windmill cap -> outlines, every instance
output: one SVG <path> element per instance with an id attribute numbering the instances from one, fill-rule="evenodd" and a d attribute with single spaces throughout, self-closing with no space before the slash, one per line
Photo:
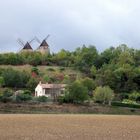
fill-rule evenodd
<path id="1" fill-rule="evenodd" d="M 47 40 L 43 40 L 41 44 L 39 45 L 42 46 L 49 46 L 47 42 L 45 41 Z"/>
<path id="2" fill-rule="evenodd" d="M 27 42 L 24 47 L 23 49 L 32 49 L 31 45 Z"/>

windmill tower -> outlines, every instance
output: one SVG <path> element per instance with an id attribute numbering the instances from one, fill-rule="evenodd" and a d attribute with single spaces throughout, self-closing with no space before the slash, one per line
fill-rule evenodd
<path id="1" fill-rule="evenodd" d="M 32 52 L 33 50 L 30 44 L 30 42 L 31 44 L 34 39 L 30 40 L 32 41 L 27 41 L 25 44 L 24 41 L 20 39 L 17 40 L 17 42 L 23 47 L 21 48 L 20 48 L 19 52 Z"/>
<path id="2" fill-rule="evenodd" d="M 42 42 L 36 37 L 35 36 L 36 41 L 40 44 L 38 48 L 35 50 L 41 52 L 43 54 L 49 53 L 48 54 L 50 53 L 49 46 L 46 40 L 48 39 L 50 35 L 48 35 Z"/>

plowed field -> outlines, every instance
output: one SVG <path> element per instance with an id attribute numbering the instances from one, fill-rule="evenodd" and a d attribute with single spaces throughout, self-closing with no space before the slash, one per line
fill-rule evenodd
<path id="1" fill-rule="evenodd" d="M 9 115 L 5 114 L 7 115 L 0 115 L 0 140 L 140 140 L 140 117 L 138 116 L 124 116 L 118 115 L 120 116 L 110 115 Z"/>

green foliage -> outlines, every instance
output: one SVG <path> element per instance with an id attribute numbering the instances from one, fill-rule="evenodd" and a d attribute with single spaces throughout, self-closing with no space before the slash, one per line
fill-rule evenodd
<path id="1" fill-rule="evenodd" d="M 37 52 L 32 52 L 12 53 L 0 54 L 0 65 L 18 65 L 29 64 L 34 66 L 41 65 L 47 65 L 60 66 L 57 70 L 51 67 L 46 70 L 47 74 L 42 73 L 42 74 L 38 71 L 37 67 L 33 67 L 32 70 L 34 72 L 38 75 L 34 76 L 41 80 L 48 82 L 57 83 L 65 83 L 69 84 L 77 79 L 80 80 L 82 76 L 69 74 L 65 73 L 64 68 L 67 67 L 80 70 L 85 77 L 89 77 L 94 79 L 94 86 L 109 86 L 116 93 L 119 100 L 124 99 L 124 96 L 126 93 L 131 94 L 133 91 L 140 92 L 140 50 L 133 49 L 124 44 L 122 44 L 117 47 L 111 47 L 107 49 L 100 53 L 97 50 L 94 46 L 88 46 L 83 45 L 82 47 L 75 50 L 71 52 L 63 49 L 57 53 L 49 54 L 42 55 L 41 53 Z M 3 86 L 15 88 L 25 88 L 27 84 L 27 86 L 33 90 L 37 83 L 32 80 L 30 75 L 26 72 L 20 72 L 13 69 L 4 69 L 0 68 L 0 77 L 3 77 L 3 79 L 0 78 L 0 86 Z M 63 72 L 63 76 L 56 72 Z M 89 92 L 89 87 L 85 86 L 88 88 L 88 94 Z M 135 97 L 130 97 L 134 100 Z M 135 100 L 139 101 L 139 98 Z M 52 72 L 54 74 L 49 74 Z M 34 73 L 32 73 L 33 78 Z M 4 83 L 2 82 L 4 78 Z"/>
<path id="2" fill-rule="evenodd" d="M 126 107 L 133 108 L 140 108 L 140 104 L 131 104 L 119 102 L 113 102 L 115 101 L 111 102 L 111 105 L 114 106 Z"/>
<path id="3" fill-rule="evenodd" d="M 75 53 L 76 54 L 75 58 L 76 56 L 75 60 L 76 58 L 76 64 L 75 64 L 80 70 L 85 72 L 88 73 L 90 72 L 90 69 L 92 65 L 96 65 L 96 62 L 98 58 L 98 53 L 95 47 L 93 46 L 88 46 L 90 47 L 83 46 L 82 48 L 78 48 Z"/>
<path id="4" fill-rule="evenodd" d="M 47 75 L 44 76 L 44 81 L 46 82 L 50 82 L 51 81 L 49 76 Z"/>
<path id="5" fill-rule="evenodd" d="M 4 78 L 6 88 L 7 87 L 15 87 L 19 88 L 22 87 L 26 87 L 26 85 L 30 77 L 28 73 L 24 71 L 22 72 L 9 68 L 5 69 L 4 69 L 2 73 L 2 77 Z"/>
<path id="6" fill-rule="evenodd" d="M 13 93 L 11 90 L 7 89 L 6 90 L 5 89 L 3 93 L 0 97 L 0 101 L 6 103 L 12 101 L 12 97 Z"/>
<path id="7" fill-rule="evenodd" d="M 35 101 L 42 102 L 47 102 L 48 100 L 49 99 L 45 96 L 38 96 L 40 97 L 35 97 Z"/>
<path id="8" fill-rule="evenodd" d="M 86 100 L 88 100 L 89 96 L 88 95 L 88 91 L 87 87 L 84 87 L 82 83 L 80 81 L 76 81 L 70 85 L 68 90 L 69 92 L 69 94 L 67 95 L 70 102 L 76 103 L 83 102 Z"/>
<path id="9" fill-rule="evenodd" d="M 111 88 L 106 86 L 104 87 L 97 87 L 94 92 L 94 99 L 96 102 L 100 102 L 104 104 L 106 103 L 110 104 L 111 100 L 112 101 L 114 97 L 114 93 L 112 89 L 109 89 Z"/>
<path id="10" fill-rule="evenodd" d="M 95 88 L 95 81 L 94 83 L 93 79 L 87 77 L 83 79 L 82 78 L 81 82 L 85 88 L 86 87 L 88 90 L 88 95 L 92 96 L 92 92 Z"/>
<path id="11" fill-rule="evenodd" d="M 128 99 L 123 99 L 122 103 L 127 104 L 137 104 L 136 101 L 135 101 Z"/>
<path id="12" fill-rule="evenodd" d="M 22 93 L 26 94 L 31 95 L 31 91 L 29 90 L 24 90 L 24 92 Z"/>
<path id="13" fill-rule="evenodd" d="M 66 69 L 63 67 L 61 67 L 59 68 L 60 72 L 64 71 Z"/>
<path id="14" fill-rule="evenodd" d="M 138 92 L 134 92 L 130 94 L 129 95 L 129 99 L 134 101 L 138 101 L 139 100 L 140 102 L 140 93 Z"/>
<path id="15" fill-rule="evenodd" d="M 97 70 L 95 66 L 93 65 L 90 70 L 90 74 L 94 79 L 96 76 Z"/>
<path id="16" fill-rule="evenodd" d="M 38 76 L 39 72 L 39 69 L 36 67 L 32 67 L 31 71 L 37 74 Z"/>
<path id="17" fill-rule="evenodd" d="M 51 68 L 47 68 L 48 71 L 55 71 L 55 69 Z"/>
<path id="18" fill-rule="evenodd" d="M 39 80 L 35 78 L 30 78 L 26 86 L 28 87 L 26 88 L 28 88 L 32 91 L 34 91 L 35 88 L 39 82 Z"/>
<path id="19" fill-rule="evenodd" d="M 0 77 L 0 87 L 2 87 L 5 83 L 4 79 L 1 75 Z"/>
<path id="20" fill-rule="evenodd" d="M 32 96 L 28 94 L 22 93 L 17 95 L 16 94 L 15 101 L 18 102 L 23 102 L 32 100 Z"/>

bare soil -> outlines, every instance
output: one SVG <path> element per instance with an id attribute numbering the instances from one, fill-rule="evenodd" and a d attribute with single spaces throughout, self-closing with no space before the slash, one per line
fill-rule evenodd
<path id="1" fill-rule="evenodd" d="M 3 140 L 139 140 L 140 138 L 140 117 L 138 116 L 125 116 L 121 115 L 117 116 L 113 115 L 51 115 L 24 115 L 20 114 L 16 115 L 10 115 L 6 114 L 4 115 L 0 115 L 0 139 Z"/>

